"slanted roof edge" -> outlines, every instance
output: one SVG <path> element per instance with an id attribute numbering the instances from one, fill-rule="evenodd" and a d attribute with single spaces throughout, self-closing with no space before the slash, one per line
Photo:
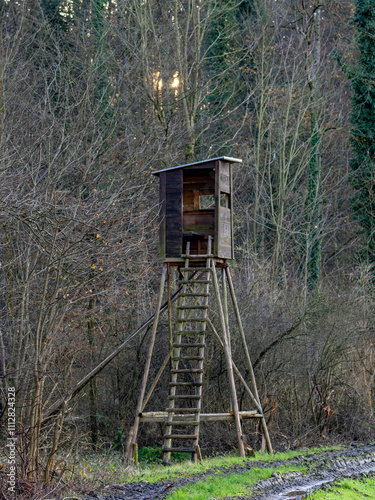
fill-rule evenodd
<path id="1" fill-rule="evenodd" d="M 157 175 L 163 172 L 178 169 L 192 166 L 210 162 L 218 160 L 221 160 L 226 161 L 230 163 L 242 163 L 242 159 L 235 158 L 223 156 L 223 157 L 212 158 L 210 159 L 199 161 L 193 163 L 181 165 L 176 166 L 156 171 L 152 172 L 153 175 Z"/>

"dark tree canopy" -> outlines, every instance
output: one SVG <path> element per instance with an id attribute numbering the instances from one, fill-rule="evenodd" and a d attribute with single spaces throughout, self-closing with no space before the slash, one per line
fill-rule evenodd
<path id="1" fill-rule="evenodd" d="M 353 109 L 351 117 L 352 124 L 351 141 L 353 156 L 350 163 L 352 171 L 351 183 L 355 191 L 353 202 L 354 215 L 362 227 L 366 237 L 364 256 L 375 265 L 375 111 L 375 45 L 374 41 L 375 35 L 375 6 L 372 0 L 358 0 L 356 4 L 356 10 L 353 22 L 356 28 L 359 57 L 359 61 L 353 81 Z"/>

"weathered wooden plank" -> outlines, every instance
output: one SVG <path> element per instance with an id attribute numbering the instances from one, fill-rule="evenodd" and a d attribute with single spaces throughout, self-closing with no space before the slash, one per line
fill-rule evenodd
<path id="1" fill-rule="evenodd" d="M 231 210 L 228 208 L 220 207 L 220 222 L 224 222 L 230 224 L 231 222 Z"/>
<path id="2" fill-rule="evenodd" d="M 214 228 L 214 214 L 203 214 L 199 215 L 195 214 L 187 214 L 185 213 L 183 217 L 183 224 L 184 228 L 191 228 L 185 230 L 185 232 L 189 231 L 194 231 L 194 226 L 200 226 L 210 228 L 208 229 Z"/>
<path id="3" fill-rule="evenodd" d="M 226 421 L 235 419 L 233 413 L 200 413 L 200 422 L 213 421 Z M 165 422 L 168 417 L 168 412 L 144 412 L 140 414 L 140 421 L 145 422 Z M 262 418 L 262 415 L 257 412 L 257 410 L 253 410 L 251 411 L 239 411 L 239 415 L 241 419 L 256 418 Z M 186 415 L 182 416 L 175 416 L 174 419 L 176 422 L 180 421 L 187 421 L 191 420 L 192 424 L 194 421 L 194 416 L 190 417 Z"/>
<path id="4" fill-rule="evenodd" d="M 165 230 L 165 257 L 179 257 L 182 253 L 182 171 L 177 170 L 168 172 L 167 171 L 166 185 Z"/>
<path id="5" fill-rule="evenodd" d="M 184 186 L 183 193 L 183 209 L 184 211 L 189 210 L 194 210 L 194 190 L 192 189 L 187 190 Z"/>
<path id="6" fill-rule="evenodd" d="M 230 175 L 230 166 L 227 162 L 219 161 L 220 167 L 220 174 L 222 174 L 228 176 Z"/>
<path id="7" fill-rule="evenodd" d="M 222 241 L 228 238 L 229 243 L 230 245 L 231 237 L 231 227 L 230 223 L 228 223 L 220 222 L 220 232 L 222 237 Z"/>
<path id="8" fill-rule="evenodd" d="M 220 230 L 219 221 L 220 199 L 220 165 L 221 165 L 219 161 L 217 161 L 215 167 L 215 222 L 214 245 L 214 256 L 220 256 L 220 250 L 219 252 L 220 242 Z"/>
<path id="9" fill-rule="evenodd" d="M 183 216 L 183 233 L 193 232 L 202 233 L 208 235 L 207 231 L 214 231 L 214 214 L 193 214 L 189 213 L 189 214 L 185 213 Z"/>
<path id="10" fill-rule="evenodd" d="M 220 182 L 220 191 L 226 193 L 230 193 L 230 180 L 229 173 L 225 173 L 221 171 L 220 172 L 219 176 Z"/>
<path id="11" fill-rule="evenodd" d="M 231 222 L 231 257 L 227 257 L 233 259 L 234 259 L 234 238 L 233 217 L 233 205 L 232 201 L 233 191 L 233 168 L 231 164 L 230 167 L 230 187 L 229 202 L 229 206 L 231 213 L 231 219 L 230 224 Z"/>
<path id="12" fill-rule="evenodd" d="M 194 210 L 198 210 L 200 207 L 200 193 L 199 189 L 194 189 L 193 194 L 193 206 Z"/>
<path id="13" fill-rule="evenodd" d="M 231 192 L 230 179 L 230 165 L 221 161 L 219 163 L 219 177 L 218 175 L 219 183 L 219 190 L 222 192 L 229 193 Z"/>
<path id="14" fill-rule="evenodd" d="M 233 236 L 231 203 L 231 169 L 230 165 L 219 161 L 219 166 L 216 186 L 218 202 L 217 209 L 218 213 L 215 222 L 217 225 L 216 229 L 217 233 L 217 242 L 215 246 L 215 255 L 221 258 L 227 258 L 229 259 L 233 257 Z M 221 182 L 224 182 L 228 198 L 228 207 L 221 206 L 220 199 L 223 190 Z"/>
<path id="15" fill-rule="evenodd" d="M 224 259 L 231 259 L 232 257 L 232 245 L 221 245 L 220 248 L 221 253 L 221 257 Z"/>
<path id="16" fill-rule="evenodd" d="M 203 166 L 200 164 L 193 166 L 189 166 L 189 168 L 185 168 L 184 171 L 184 175 L 198 175 L 202 172 L 207 172 L 211 171 L 212 167 L 213 169 L 217 163 L 217 160 L 210 162 L 205 162 Z"/>
<path id="17" fill-rule="evenodd" d="M 166 221 L 165 217 L 166 213 L 166 173 L 164 172 L 160 174 L 159 181 L 160 181 L 159 188 L 159 199 L 161 204 L 160 211 L 160 217 L 159 238 L 159 255 L 162 260 L 166 255 Z"/>
<path id="18" fill-rule="evenodd" d="M 213 180 L 204 178 L 203 180 L 198 179 L 191 182 L 184 182 L 183 185 L 184 191 L 187 190 L 198 189 L 203 190 L 207 189 L 208 190 L 214 190 L 215 186 L 215 184 Z"/>

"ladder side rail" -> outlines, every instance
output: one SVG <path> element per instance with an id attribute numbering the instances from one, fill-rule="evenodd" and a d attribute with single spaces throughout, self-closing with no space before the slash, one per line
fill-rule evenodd
<path id="1" fill-rule="evenodd" d="M 178 374 L 174 371 L 178 369 L 181 347 L 173 347 L 172 356 L 170 380 L 171 383 L 176 383 L 178 379 Z M 172 434 L 173 412 L 170 411 L 165 425 L 164 436 Z M 163 439 L 163 448 L 171 448 L 172 442 L 170 438 Z M 168 402 L 168 409 L 171 410 L 175 408 L 175 399 L 169 397 Z M 171 453 L 170 451 L 166 452 L 163 452 L 163 461 L 168 462 L 170 461 Z M 177 309 L 177 319 L 183 319 L 185 315 L 184 309 Z M 171 396 L 175 396 L 177 387 L 176 385 L 170 385 L 169 394 Z M 183 330 L 184 324 L 183 322 L 177 322 L 177 332 Z M 174 344 L 181 344 L 181 335 L 176 335 Z M 188 281 L 189 275 L 188 276 L 189 271 L 187 269 L 184 273 L 184 281 Z M 185 268 L 189 268 L 189 259 L 187 255 L 185 262 Z M 186 254 L 189 255 L 190 246 L 190 242 L 187 242 Z M 179 299 L 182 303 L 184 305 L 186 298 L 180 295 Z M 187 286 L 185 283 L 183 289 Z"/>
<path id="2" fill-rule="evenodd" d="M 205 294 L 203 297 L 203 305 L 206 307 L 203 311 L 203 317 L 205 321 L 202 325 L 202 329 L 205 333 L 200 336 L 200 342 L 205 346 L 206 338 L 206 332 L 208 315 L 209 295 L 209 288 L 212 275 L 211 261 L 211 257 L 210 257 L 212 249 L 212 237 L 209 235 L 208 240 L 207 256 L 206 263 L 205 278 L 208 283 L 202 284 L 203 293 Z M 194 429 L 195 440 L 194 444 L 197 451 L 196 455 L 199 455 L 198 459 L 201 459 L 200 454 L 199 444 L 200 418 L 202 398 L 203 381 L 203 359 L 199 362 L 199 366 L 202 370 L 202 372 L 199 377 L 199 380 L 202 384 L 196 388 L 196 394 L 200 396 L 199 403 L 199 413 L 195 415 L 195 420 L 198 425 Z M 204 359 L 205 347 L 201 347 L 199 350 L 199 354 Z"/>

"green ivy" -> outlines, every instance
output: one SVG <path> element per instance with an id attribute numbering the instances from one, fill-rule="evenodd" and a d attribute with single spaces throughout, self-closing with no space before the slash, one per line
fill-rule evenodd
<path id="1" fill-rule="evenodd" d="M 373 0 L 356 0 L 356 10 L 353 21 L 357 31 L 357 44 L 359 55 L 358 65 L 352 80 L 353 96 L 351 143 L 353 156 L 350 162 L 351 172 L 350 181 L 355 192 L 352 201 L 355 217 L 359 223 L 366 237 L 366 242 L 364 247 L 363 256 L 369 263 L 375 264 L 375 42 L 375 4 Z"/>

